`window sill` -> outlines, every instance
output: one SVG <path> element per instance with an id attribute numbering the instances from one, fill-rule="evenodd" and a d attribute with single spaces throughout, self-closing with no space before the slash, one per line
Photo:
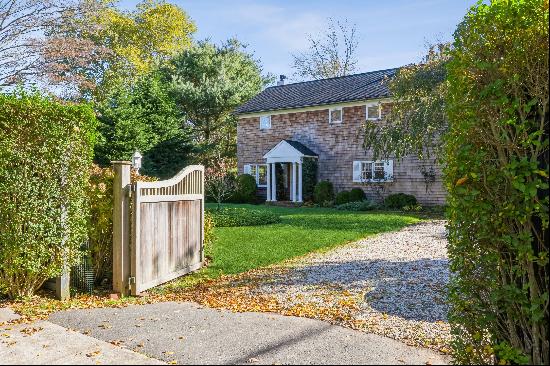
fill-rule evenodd
<path id="1" fill-rule="evenodd" d="M 391 183 L 394 181 L 392 180 L 378 180 L 372 179 L 370 180 L 354 181 L 354 183 Z"/>

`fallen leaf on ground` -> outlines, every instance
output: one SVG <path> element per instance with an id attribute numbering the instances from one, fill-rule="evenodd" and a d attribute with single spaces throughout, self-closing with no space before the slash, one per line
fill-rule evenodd
<path id="1" fill-rule="evenodd" d="M 30 336 L 39 331 L 43 330 L 43 328 L 41 327 L 26 327 L 28 328 L 23 328 L 20 332 L 28 336 Z"/>
<path id="2" fill-rule="evenodd" d="M 87 357 L 93 357 L 97 356 L 102 352 L 99 350 L 95 351 L 94 351 L 86 354 Z"/>

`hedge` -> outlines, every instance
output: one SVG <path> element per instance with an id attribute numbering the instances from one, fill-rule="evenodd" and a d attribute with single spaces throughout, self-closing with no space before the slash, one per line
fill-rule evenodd
<path id="1" fill-rule="evenodd" d="M 212 218 L 215 227 L 228 227 L 251 226 L 267 225 L 280 222 L 281 221 L 280 217 L 271 211 L 259 210 L 254 210 L 243 208 L 222 208 L 218 210 L 210 210 L 208 211 Z"/>
<path id="2" fill-rule="evenodd" d="M 89 203 L 86 195 L 95 136 L 96 121 L 93 110 L 89 105 L 63 104 L 41 94 L 18 91 L 13 94 L 0 94 L 0 203 L 0 290 L 12 298 L 31 296 L 48 278 L 60 275 L 64 262 L 67 268 L 77 263 L 81 255 L 79 248 L 87 238 L 87 222 L 89 215 Z"/>
<path id="3" fill-rule="evenodd" d="M 333 184 L 328 181 L 321 181 L 315 185 L 313 196 L 315 202 L 322 205 L 328 204 L 334 200 L 334 191 Z"/>
<path id="4" fill-rule="evenodd" d="M 240 203 L 256 203 L 257 199 L 256 194 L 257 190 L 257 186 L 256 182 L 255 177 L 249 174 L 242 174 L 237 176 L 235 184 L 235 188 L 231 198 L 230 199 L 231 202 Z"/>
<path id="5" fill-rule="evenodd" d="M 402 193 L 397 193 L 395 194 L 391 194 L 387 196 L 384 200 L 384 204 L 387 208 L 396 209 L 401 209 L 406 206 L 415 206 L 417 203 L 417 198 L 413 195 Z"/>
<path id="6" fill-rule="evenodd" d="M 356 202 L 363 201 L 366 197 L 365 193 L 362 189 L 358 188 L 352 188 L 350 192 L 350 202 Z"/>
<path id="7" fill-rule="evenodd" d="M 345 190 L 337 193 L 335 197 L 335 204 L 338 205 L 344 204 L 350 202 L 350 192 Z"/>
<path id="8" fill-rule="evenodd" d="M 338 205 L 335 207 L 337 210 L 356 211 L 369 211 L 373 210 L 377 208 L 377 205 L 369 201 L 356 201 Z"/>
<path id="9" fill-rule="evenodd" d="M 452 344 L 455 362 L 462 364 L 496 363 L 501 364 L 550 364 L 549 337 L 549 316 L 548 157 L 549 91 L 548 0 L 494 0 L 489 5 L 479 2 L 469 12 L 457 30 L 448 71 L 449 92 L 447 100 L 450 129 L 445 139 L 446 145 L 444 179 L 448 191 L 449 241 L 448 247 L 451 271 L 450 296 L 451 309 L 449 317 L 454 335 Z"/>

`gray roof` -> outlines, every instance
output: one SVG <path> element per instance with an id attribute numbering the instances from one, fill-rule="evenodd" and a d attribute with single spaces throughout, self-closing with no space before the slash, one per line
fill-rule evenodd
<path id="1" fill-rule="evenodd" d="M 389 69 L 339 77 L 269 87 L 246 103 L 235 109 L 235 114 L 241 114 L 316 106 L 380 98 L 389 97 L 389 91 L 385 82 L 386 78 L 395 75 L 397 68 Z"/>
<path id="2" fill-rule="evenodd" d="M 318 154 L 317 154 L 307 147 L 301 143 L 296 141 L 290 140 L 283 140 L 289 144 L 301 153 L 305 155 L 306 156 L 318 156 Z"/>

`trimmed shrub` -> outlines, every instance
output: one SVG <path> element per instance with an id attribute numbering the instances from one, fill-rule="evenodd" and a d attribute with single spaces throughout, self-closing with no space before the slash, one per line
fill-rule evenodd
<path id="1" fill-rule="evenodd" d="M 314 190 L 317 183 L 317 179 L 318 163 L 317 159 L 311 158 L 304 158 L 302 166 L 302 175 L 303 201 L 313 201 L 313 196 Z"/>
<path id="2" fill-rule="evenodd" d="M 243 208 L 223 208 L 219 210 L 209 210 L 209 212 L 212 216 L 215 227 L 228 227 L 251 226 L 267 225 L 280 222 L 281 221 L 280 217 L 271 211 L 261 210 L 254 210 Z"/>
<path id="3" fill-rule="evenodd" d="M 351 202 L 339 205 L 335 207 L 337 210 L 356 211 L 369 211 L 373 210 L 377 208 L 377 205 L 369 201 L 357 201 L 355 202 Z"/>
<path id="4" fill-rule="evenodd" d="M 231 202 L 242 203 L 256 203 L 257 199 L 256 194 L 257 190 L 257 186 L 256 182 L 255 177 L 249 174 L 242 174 L 237 176 L 235 185 L 235 189 L 233 195 L 231 198 Z"/>
<path id="5" fill-rule="evenodd" d="M 335 204 L 338 205 L 344 204 L 350 202 L 350 192 L 348 191 L 340 191 L 342 192 L 338 192 L 335 197 Z"/>
<path id="6" fill-rule="evenodd" d="M 334 200 L 334 193 L 333 184 L 328 181 L 322 181 L 317 183 L 314 190 L 314 201 L 318 204 L 323 205 Z"/>
<path id="7" fill-rule="evenodd" d="M 357 202 L 365 200 L 366 196 L 364 191 L 362 189 L 358 188 L 353 188 L 352 190 L 351 188 L 349 200 L 351 202 Z"/>
<path id="8" fill-rule="evenodd" d="M 395 209 L 401 209 L 406 206 L 414 206 L 417 204 L 417 200 L 415 196 L 407 194 L 401 193 L 391 194 L 386 197 L 384 201 L 384 206 L 388 208 Z"/>
<path id="9" fill-rule="evenodd" d="M 31 296 L 47 279 L 60 275 L 64 262 L 68 268 L 78 263 L 81 254 L 80 248 L 87 238 L 87 221 L 89 217 L 89 206 L 87 194 L 96 124 L 95 114 L 89 105 L 62 104 L 46 96 L 19 91 L 13 95 L 0 94 L 0 203 L 0 289 L 11 298 Z"/>

